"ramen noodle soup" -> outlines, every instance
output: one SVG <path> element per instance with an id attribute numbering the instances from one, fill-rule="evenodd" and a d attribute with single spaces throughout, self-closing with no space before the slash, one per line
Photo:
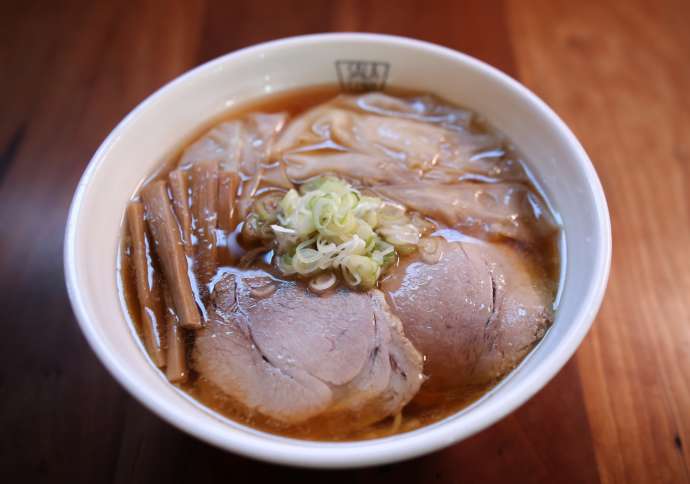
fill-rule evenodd
<path id="1" fill-rule="evenodd" d="M 416 429 L 456 413 L 486 393 L 520 363 L 551 326 L 560 270 L 560 227 L 516 148 L 477 114 L 429 95 L 399 91 L 341 94 L 332 86 L 283 93 L 228 114 L 204 131 L 145 181 L 126 209 L 118 271 L 123 303 L 150 359 L 174 385 L 217 414 L 260 430 L 295 438 L 335 441 L 375 438 Z"/>

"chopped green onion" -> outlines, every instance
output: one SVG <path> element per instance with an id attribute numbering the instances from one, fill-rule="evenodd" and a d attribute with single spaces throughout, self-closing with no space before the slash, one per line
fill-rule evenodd
<path id="1" fill-rule="evenodd" d="M 277 246 L 276 265 L 281 272 L 287 275 L 314 276 L 339 270 L 345 282 L 350 286 L 365 289 L 373 288 L 383 271 L 396 261 L 398 254 L 406 254 L 415 251 L 421 237 L 421 231 L 406 212 L 405 207 L 370 196 L 363 195 L 349 184 L 335 177 L 321 177 L 303 184 L 299 191 L 291 189 L 279 201 L 274 197 L 263 199 L 262 203 L 256 203 L 252 218 L 248 218 L 246 224 L 270 226 Z"/>

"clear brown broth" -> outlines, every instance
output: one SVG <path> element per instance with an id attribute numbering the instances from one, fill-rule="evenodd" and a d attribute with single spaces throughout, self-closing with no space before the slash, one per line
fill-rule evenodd
<path id="1" fill-rule="evenodd" d="M 358 440 L 384 437 L 396 433 L 410 431 L 436 422 L 460 411 L 486 394 L 500 379 L 481 386 L 447 389 L 442 392 L 430 392 L 423 386 L 415 397 L 403 410 L 401 420 L 391 417 L 362 429 L 354 431 L 330 425 L 328 421 L 313 420 L 301 425 L 287 425 L 247 409 L 244 405 L 228 396 L 194 371 L 189 360 L 190 375 L 186 382 L 175 385 L 200 403 L 224 417 L 260 430 L 286 436 L 311 440 L 334 441 Z M 183 144 L 183 148 L 173 156 L 161 162 L 161 168 L 147 179 L 144 184 L 165 177 L 175 166 L 183 149 L 190 143 L 214 126 L 226 120 L 235 119 L 249 112 L 288 112 L 291 118 L 314 106 L 329 100 L 341 92 L 337 86 L 318 86 L 270 96 L 234 109 L 205 123 Z M 528 246 L 509 240 L 491 242 L 509 244 L 531 260 L 539 271 L 538 277 L 546 282 L 555 299 L 561 268 L 560 259 L 561 249 L 560 233 L 554 232 L 553 236 L 545 238 L 537 245 Z M 136 288 L 130 254 L 129 237 L 124 223 L 119 266 L 119 280 L 123 305 L 130 317 L 135 331 L 142 337 Z M 232 266 L 233 271 L 243 271 L 235 266 L 239 259 L 249 248 L 242 245 L 240 234 L 241 225 L 222 242 L 218 244 L 219 271 Z M 496 132 L 480 118 L 475 116 L 470 127 L 476 133 Z M 266 260 L 260 259 L 253 265 L 284 279 Z M 156 286 L 164 287 L 158 262 L 154 258 L 150 261 L 154 268 Z M 386 93 L 398 96 L 411 96 L 419 93 L 401 89 L 387 89 Z M 504 147 L 507 156 L 519 161 L 521 157 L 518 151 L 507 143 Z M 193 333 L 188 331 L 185 338 L 189 350 L 193 344 Z M 533 179 L 532 188 L 535 193 L 541 193 Z"/>

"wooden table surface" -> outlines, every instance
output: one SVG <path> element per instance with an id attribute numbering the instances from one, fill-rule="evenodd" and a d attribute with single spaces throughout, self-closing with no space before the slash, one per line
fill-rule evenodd
<path id="1" fill-rule="evenodd" d="M 22 482 L 182 482 L 263 480 L 355 482 L 690 482 L 690 33 L 690 1 L 640 1 L 507 0 L 503 1 L 248 1 L 198 0 L 122 2 L 112 1 L 3 1 L 0 9 L 0 301 L 3 328 L 0 337 L 0 476 L 19 476 Z M 553 381 L 524 406 L 489 429 L 451 448 L 406 463 L 349 472 L 313 472 L 267 465 L 228 454 L 200 442 L 166 424 L 125 393 L 100 364 L 80 334 L 67 300 L 62 269 L 62 238 L 68 205 L 81 172 L 100 142 L 126 113 L 161 85 L 197 64 L 235 49 L 273 38 L 330 30 L 383 32 L 420 38 L 467 52 L 515 76 L 547 101 L 574 130 L 590 154 L 606 190 L 612 216 L 614 257 L 609 287 L 601 312 L 580 350 Z"/>

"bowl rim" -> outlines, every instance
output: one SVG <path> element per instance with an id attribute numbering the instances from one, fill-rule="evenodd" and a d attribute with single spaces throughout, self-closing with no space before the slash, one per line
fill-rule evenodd
<path id="1" fill-rule="evenodd" d="M 498 421 L 519 407 L 549 382 L 571 357 L 587 333 L 602 303 L 610 270 L 612 246 L 609 212 L 602 186 L 590 159 L 573 133 L 548 105 L 518 81 L 499 70 L 473 57 L 446 47 L 406 37 L 368 33 L 322 33 L 283 38 L 254 45 L 220 56 L 186 72 L 167 83 L 145 99 L 120 121 L 98 148 L 88 164 L 78 184 L 69 210 L 64 241 L 64 271 L 69 298 L 79 325 L 89 344 L 100 360 L 120 384 L 143 405 L 172 425 L 201 440 L 223 449 L 249 457 L 275 463 L 317 468 L 349 468 L 396 462 L 432 452 L 469 437 Z M 283 47 L 298 47 L 323 42 L 364 43 L 387 44 L 443 56 L 467 65 L 482 74 L 500 81 L 506 89 L 513 90 L 536 110 L 549 119 L 572 151 L 585 176 L 594 198 L 599 235 L 592 261 L 598 269 L 577 313 L 572 317 L 573 325 L 558 342 L 557 350 L 550 353 L 519 389 L 511 389 L 499 398 L 486 400 L 474 413 L 467 414 L 463 420 L 442 420 L 434 425 L 406 433 L 367 441 L 345 442 L 315 442 L 288 438 L 270 439 L 258 434 L 225 432 L 222 425 L 201 425 L 186 411 L 157 397 L 137 383 L 133 377 L 121 368 L 115 353 L 110 351 L 90 323 L 90 316 L 82 297 L 78 275 L 76 245 L 79 217 L 86 188 L 104 160 L 104 156 L 126 126 L 166 93 L 200 75 L 241 57 L 250 56 L 265 50 Z"/>

